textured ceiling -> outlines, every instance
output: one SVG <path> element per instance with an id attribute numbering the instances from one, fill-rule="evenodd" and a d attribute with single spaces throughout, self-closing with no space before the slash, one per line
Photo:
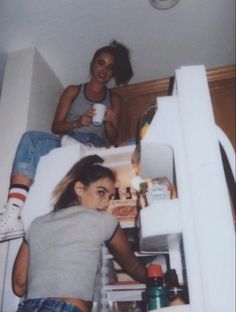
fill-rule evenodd
<path id="1" fill-rule="evenodd" d="M 63 84 L 79 83 L 87 80 L 89 63 L 94 51 L 101 46 L 108 44 L 110 40 L 114 38 L 130 47 L 134 73 L 131 83 L 155 79 L 172 75 L 175 69 L 181 65 L 204 64 L 207 69 L 235 63 L 235 0 L 207 0 L 203 1 L 195 0 L 180 0 L 176 6 L 168 10 L 158 10 L 153 8 L 147 0 L 0 0 L 0 83 L 2 79 L 7 53 L 13 51 L 30 47 L 36 47 L 55 72 Z"/>

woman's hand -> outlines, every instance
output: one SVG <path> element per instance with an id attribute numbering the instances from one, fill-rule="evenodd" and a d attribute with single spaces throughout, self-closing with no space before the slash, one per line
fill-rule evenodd
<path id="1" fill-rule="evenodd" d="M 115 120 L 116 116 L 116 114 L 114 110 L 110 107 L 106 110 L 106 111 L 104 119 L 105 122 L 111 122 Z"/>
<path id="2" fill-rule="evenodd" d="M 84 114 L 80 116 L 79 121 L 78 121 L 81 127 L 90 125 L 92 121 L 92 118 L 95 112 L 95 109 L 91 108 L 92 109 L 87 110 Z"/>

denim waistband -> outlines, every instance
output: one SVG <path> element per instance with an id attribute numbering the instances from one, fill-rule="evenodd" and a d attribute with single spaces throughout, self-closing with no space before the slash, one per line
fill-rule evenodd
<path id="1" fill-rule="evenodd" d="M 71 304 L 64 301 L 59 300 L 52 298 L 39 298 L 35 299 L 27 299 L 21 302 L 19 305 L 17 312 L 83 312 L 82 310 L 75 306 Z"/>

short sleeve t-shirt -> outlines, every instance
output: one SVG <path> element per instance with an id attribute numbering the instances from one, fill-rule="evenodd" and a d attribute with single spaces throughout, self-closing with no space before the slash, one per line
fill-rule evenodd
<path id="1" fill-rule="evenodd" d="M 81 206 L 73 206 L 36 218 L 32 223 L 26 235 L 26 240 L 29 245 L 30 251 L 30 262 L 28 276 L 28 289 L 27 298 L 52 297 L 72 297 L 87 300 L 92 300 L 96 273 L 98 268 L 100 251 L 104 242 L 108 241 L 113 237 L 118 225 L 118 221 L 110 214 L 106 212 L 85 208 Z"/>

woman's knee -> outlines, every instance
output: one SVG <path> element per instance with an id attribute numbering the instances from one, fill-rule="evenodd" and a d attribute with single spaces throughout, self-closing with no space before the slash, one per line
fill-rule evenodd
<path id="1" fill-rule="evenodd" d="M 36 131 L 30 130 L 29 131 L 25 131 L 22 136 L 20 140 L 20 144 L 25 144 L 32 143 L 34 145 L 38 143 L 38 142 L 43 140 L 44 141 L 50 137 L 54 136 L 53 135 L 45 132 L 40 131 Z"/>
<path id="2" fill-rule="evenodd" d="M 20 142 L 24 142 L 26 141 L 33 140 L 31 139 L 35 137 L 38 136 L 39 131 L 38 133 L 38 131 L 34 131 L 28 130 L 30 131 L 25 131 L 21 137 Z"/>

